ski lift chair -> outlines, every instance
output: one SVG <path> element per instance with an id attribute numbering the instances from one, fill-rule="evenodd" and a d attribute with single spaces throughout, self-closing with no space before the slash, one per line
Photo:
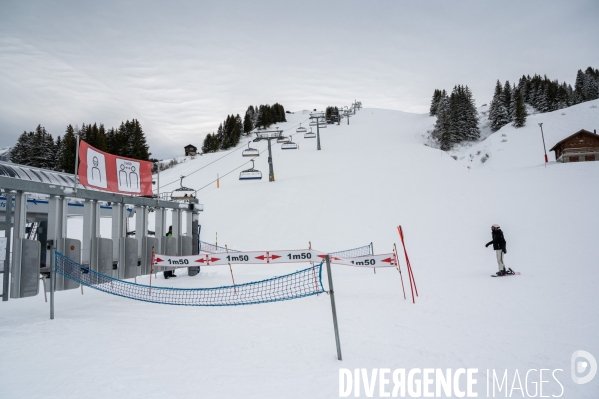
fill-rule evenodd
<path id="1" fill-rule="evenodd" d="M 306 128 L 301 126 L 301 123 L 300 125 L 296 130 L 297 133 L 306 133 L 307 131 L 307 129 Z"/>
<path id="2" fill-rule="evenodd" d="M 316 136 L 316 135 L 312 130 L 312 128 L 310 128 L 310 131 L 305 133 L 304 136 L 304 138 L 315 138 Z"/>
<path id="3" fill-rule="evenodd" d="M 182 182 L 185 177 L 186 176 L 181 176 L 180 179 L 180 188 L 176 189 L 171 192 L 171 199 L 174 200 L 187 200 L 193 198 L 195 194 L 195 190 L 190 188 L 184 187 L 182 184 Z"/>
<path id="4" fill-rule="evenodd" d="M 288 137 L 282 136 L 277 139 L 277 143 L 285 143 L 290 141 L 292 140 Z"/>
<path id="5" fill-rule="evenodd" d="M 243 157 L 254 157 L 259 156 L 259 150 L 254 148 L 251 148 L 250 146 L 250 142 L 248 142 L 248 148 L 243 151 L 242 154 Z"/>
<path id="6" fill-rule="evenodd" d="M 291 139 L 287 142 L 282 144 L 281 149 L 284 150 L 293 150 L 298 149 L 298 144 L 291 141 Z"/>
<path id="7" fill-rule="evenodd" d="M 252 168 L 241 171 L 239 176 L 239 180 L 258 180 L 262 178 L 262 174 L 261 171 L 255 169 L 254 166 L 254 161 L 253 159 L 251 160 L 252 164 Z"/>

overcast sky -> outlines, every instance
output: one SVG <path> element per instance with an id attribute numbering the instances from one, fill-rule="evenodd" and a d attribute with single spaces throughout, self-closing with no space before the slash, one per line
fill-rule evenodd
<path id="1" fill-rule="evenodd" d="M 142 124 L 154 156 L 166 158 L 182 154 L 184 145 L 191 143 L 200 147 L 205 134 L 215 130 L 228 113 L 243 114 L 249 105 L 280 102 L 288 110 L 322 108 L 328 105 L 347 105 L 357 98 L 366 107 L 377 107 L 422 113 L 427 112 L 434 88 L 450 90 L 456 83 L 470 86 L 478 106 L 490 100 L 496 79 L 515 81 L 523 74 L 546 74 L 551 78 L 574 84 L 576 71 L 591 66 L 599 69 L 599 0 L 539 1 L 281 1 L 46 1 L 0 1 L 0 147 L 12 146 L 19 134 L 42 124 L 55 137 L 63 134 L 67 124 L 97 123 L 117 127 L 121 121 L 137 118 Z"/>

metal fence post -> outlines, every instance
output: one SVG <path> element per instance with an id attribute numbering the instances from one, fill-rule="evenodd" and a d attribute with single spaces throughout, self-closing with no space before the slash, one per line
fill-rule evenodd
<path id="1" fill-rule="evenodd" d="M 51 268 L 50 275 L 50 319 L 53 320 L 54 318 L 54 297 L 56 277 L 55 275 L 56 271 L 56 257 L 55 248 L 51 244 L 49 253 L 50 257 L 50 264 Z"/>
<path id="2" fill-rule="evenodd" d="M 331 302 L 332 316 L 333 316 L 334 328 L 338 360 L 341 361 L 342 357 L 340 343 L 336 310 L 334 295 L 332 276 L 330 264 L 330 259 L 329 255 L 326 255 L 326 261 L 328 281 L 329 289 L 329 293 Z"/>
<path id="3" fill-rule="evenodd" d="M 12 228 L 12 203 L 13 195 L 7 191 L 6 194 L 5 226 L 6 248 L 6 255 L 4 263 L 3 276 L 2 301 L 8 301 L 9 297 L 9 274 L 11 262 L 10 253 L 11 255 L 11 250 L 12 236 L 11 232 Z"/>

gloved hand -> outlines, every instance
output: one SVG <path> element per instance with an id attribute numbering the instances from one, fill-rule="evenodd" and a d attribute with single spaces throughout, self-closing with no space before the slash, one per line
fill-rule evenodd
<path id="1" fill-rule="evenodd" d="M 484 246 L 487 247 L 489 246 L 489 243 L 488 243 Z"/>
<path id="2" fill-rule="evenodd" d="M 506 254 L 507 253 L 506 249 L 503 249 L 503 253 Z"/>

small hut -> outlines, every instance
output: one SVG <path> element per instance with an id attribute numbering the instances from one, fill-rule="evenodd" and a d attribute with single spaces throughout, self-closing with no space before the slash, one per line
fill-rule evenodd
<path id="1" fill-rule="evenodd" d="M 190 144 L 184 147 L 185 151 L 185 156 L 193 156 L 197 154 L 197 148 L 194 146 Z"/>
<path id="2" fill-rule="evenodd" d="M 572 162 L 595 161 L 599 161 L 599 135 L 583 129 L 562 140 L 553 146 L 549 151 L 555 151 L 556 162 Z"/>

